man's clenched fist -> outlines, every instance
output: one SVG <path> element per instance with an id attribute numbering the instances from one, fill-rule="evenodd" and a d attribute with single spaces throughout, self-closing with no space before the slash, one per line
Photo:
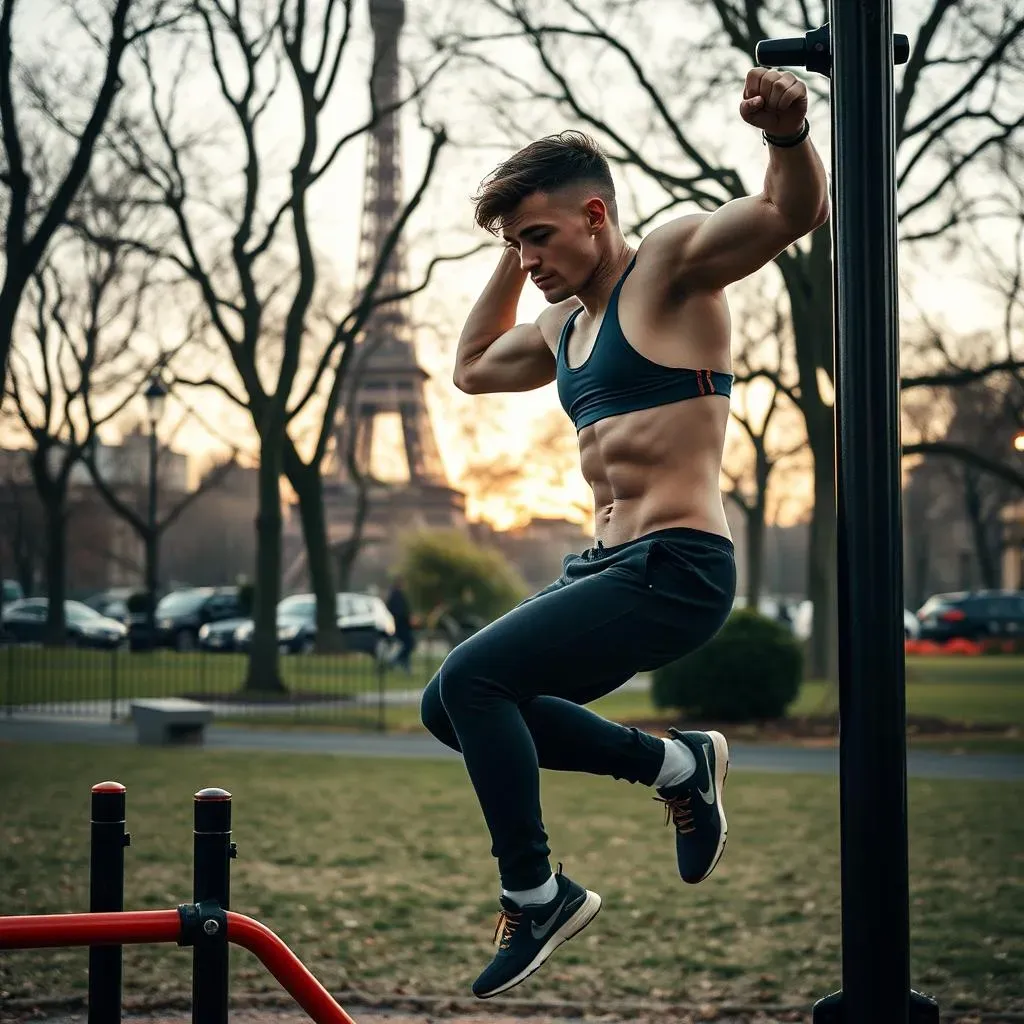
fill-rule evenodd
<path id="1" fill-rule="evenodd" d="M 771 135 L 786 136 L 800 133 L 807 113 L 808 99 L 806 85 L 791 73 L 756 67 L 747 73 L 740 110 L 741 117 L 748 123 Z"/>

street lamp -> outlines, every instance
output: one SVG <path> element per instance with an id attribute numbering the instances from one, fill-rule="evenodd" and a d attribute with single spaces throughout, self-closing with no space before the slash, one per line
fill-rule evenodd
<path id="1" fill-rule="evenodd" d="M 1024 453 L 1024 429 L 1016 434 L 1013 440 L 1013 447 L 1015 451 Z"/>
<path id="2" fill-rule="evenodd" d="M 146 556 L 147 630 L 150 646 L 155 647 L 156 633 L 155 611 L 158 587 L 157 487 L 158 483 L 158 460 L 157 425 L 162 416 L 168 391 L 160 376 L 157 372 L 152 376 L 144 393 L 149 425 L 149 446 L 148 507 L 147 528 L 145 540 Z"/>
<path id="3" fill-rule="evenodd" d="M 151 429 L 151 434 L 155 433 L 155 427 L 162 416 L 168 391 L 159 374 L 153 374 L 144 393 L 147 408 L 148 418 Z"/>

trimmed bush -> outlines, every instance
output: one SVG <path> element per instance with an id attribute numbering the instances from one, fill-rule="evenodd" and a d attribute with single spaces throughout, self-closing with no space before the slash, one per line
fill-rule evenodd
<path id="1" fill-rule="evenodd" d="M 509 610 L 527 595 L 528 589 L 514 567 L 498 549 L 477 544 L 462 532 L 453 530 L 424 530 L 407 535 L 403 540 L 399 572 L 405 580 L 413 607 L 417 614 L 431 625 L 446 617 L 472 630 L 481 627 Z"/>
<path id="2" fill-rule="evenodd" d="M 733 722 L 758 721 L 781 717 L 798 694 L 802 677 L 802 653 L 798 642 L 786 627 L 751 610 L 743 609 L 734 612 L 715 638 L 690 655 L 657 669 L 653 674 L 652 697 L 656 706 L 684 710 L 690 715 L 708 720 Z"/>

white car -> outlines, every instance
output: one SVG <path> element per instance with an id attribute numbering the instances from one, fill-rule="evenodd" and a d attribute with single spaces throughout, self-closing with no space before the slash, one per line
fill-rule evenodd
<path id="1" fill-rule="evenodd" d="M 809 640 L 813 626 L 813 605 L 809 600 L 805 600 L 800 603 L 794 616 L 794 635 L 804 641 Z M 904 635 L 905 639 L 917 639 L 920 633 L 920 624 L 916 616 L 907 609 L 903 610 Z"/>

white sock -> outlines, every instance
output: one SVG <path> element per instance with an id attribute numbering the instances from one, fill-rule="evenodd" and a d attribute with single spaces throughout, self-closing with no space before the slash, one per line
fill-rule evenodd
<path id="1" fill-rule="evenodd" d="M 511 891 L 502 889 L 502 894 L 521 907 L 529 905 L 541 905 L 551 902 L 558 894 L 558 885 L 553 873 L 546 882 L 539 886 L 531 889 L 519 891 Z"/>
<path id="2" fill-rule="evenodd" d="M 695 772 L 696 764 L 694 754 L 686 744 L 671 738 L 662 738 L 665 746 L 665 755 L 662 767 L 654 783 L 655 788 L 662 788 L 677 785 L 683 782 Z"/>

